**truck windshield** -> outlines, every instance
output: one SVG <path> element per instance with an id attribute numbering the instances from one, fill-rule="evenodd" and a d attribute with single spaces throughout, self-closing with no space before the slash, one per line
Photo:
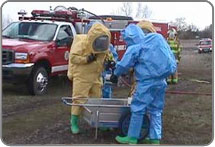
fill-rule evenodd
<path id="1" fill-rule="evenodd" d="M 28 22 L 15 22 L 11 24 L 8 27 L 3 30 L 2 36 L 8 38 L 12 38 L 29 39 L 33 40 L 48 41 L 53 40 L 53 38 L 55 34 L 56 28 L 57 30 L 57 25 L 55 24 L 46 23 Z"/>
<path id="2" fill-rule="evenodd" d="M 200 45 L 211 45 L 211 41 L 202 41 L 201 40 Z"/>

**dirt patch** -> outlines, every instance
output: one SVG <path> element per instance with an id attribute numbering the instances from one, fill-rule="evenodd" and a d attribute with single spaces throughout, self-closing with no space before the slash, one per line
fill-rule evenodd
<path id="1" fill-rule="evenodd" d="M 114 140 L 115 136 L 119 133 L 119 130 L 110 130 L 106 132 L 100 131 L 99 132 L 97 141 L 94 139 L 95 129 L 90 127 L 83 119 L 80 120 L 81 134 L 77 135 L 72 135 L 70 132 L 69 120 L 70 116 L 70 108 L 62 103 L 61 97 L 71 95 L 70 84 L 66 77 L 59 77 L 51 80 L 49 87 L 48 95 L 42 96 L 29 96 L 27 92 L 23 86 L 3 84 L 2 110 L 3 114 L 2 125 L 2 138 L 4 142 L 9 145 L 70 145 L 79 144 L 83 145 L 94 144 L 117 144 Z M 171 145 L 207 145 L 212 139 L 212 96 L 196 95 L 180 95 L 166 94 L 166 105 L 163 116 L 163 135 L 162 144 Z M 191 48 L 185 48 L 182 52 L 182 57 L 179 66 L 180 79 L 178 85 L 169 85 L 167 90 L 174 91 L 186 91 L 202 93 L 212 93 L 212 54 L 198 54 L 197 50 L 192 44 Z M 129 91 L 129 87 L 114 87 L 114 97 L 127 97 Z M 196 82 L 193 79 L 208 81 L 210 84 Z M 186 45 L 189 46 L 189 41 L 186 41 Z"/>

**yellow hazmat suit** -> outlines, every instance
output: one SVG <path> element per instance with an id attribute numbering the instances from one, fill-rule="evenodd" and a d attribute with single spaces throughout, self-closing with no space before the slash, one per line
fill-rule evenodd
<path id="1" fill-rule="evenodd" d="M 148 30 L 148 31 L 153 33 L 157 31 L 156 30 L 154 26 L 151 22 L 144 20 L 143 20 L 138 23 L 137 24 L 141 29 L 145 29 Z"/>
<path id="2" fill-rule="evenodd" d="M 102 74 L 104 61 L 108 53 L 108 49 L 110 42 L 111 33 L 104 25 L 97 23 L 92 26 L 87 35 L 76 35 L 73 42 L 70 53 L 69 60 L 68 78 L 72 81 L 73 81 L 73 88 L 72 97 L 75 98 L 86 98 L 93 97 L 97 98 L 101 97 L 102 93 L 101 94 L 102 83 L 101 72 Z M 97 38 L 104 37 L 108 38 L 108 42 L 106 41 L 105 45 L 106 47 L 102 49 L 96 48 L 97 45 L 100 45 L 101 40 L 97 42 Z M 79 106 L 72 106 L 71 114 L 76 116 L 80 115 L 81 111 Z M 92 54 L 96 56 L 96 60 L 89 63 L 87 61 L 87 57 Z M 77 104 L 81 104 L 86 102 L 83 100 L 76 100 L 72 103 Z"/>

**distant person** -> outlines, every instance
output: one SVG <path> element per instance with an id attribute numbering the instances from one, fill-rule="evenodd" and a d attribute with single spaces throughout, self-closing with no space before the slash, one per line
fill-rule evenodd
<path id="1" fill-rule="evenodd" d="M 181 48 L 177 34 L 176 30 L 173 28 L 168 31 L 168 36 L 167 40 L 170 47 L 175 57 L 177 63 L 178 65 L 181 57 Z M 172 84 L 177 84 L 179 79 L 178 76 L 178 71 L 176 71 L 176 72 L 168 77 L 167 82 L 167 83 Z"/>
<path id="2" fill-rule="evenodd" d="M 111 44 L 109 48 L 109 52 L 105 62 L 104 69 L 103 73 L 102 74 L 104 84 L 103 85 L 102 92 L 103 98 L 112 98 L 112 84 L 109 80 L 110 76 L 108 79 L 109 74 L 111 77 L 113 70 L 114 72 L 115 65 L 118 60 L 118 55 L 115 48 L 114 48 L 112 44 Z"/>

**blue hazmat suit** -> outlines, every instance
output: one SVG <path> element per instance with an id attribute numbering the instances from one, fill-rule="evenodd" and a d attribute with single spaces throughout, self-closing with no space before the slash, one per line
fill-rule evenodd
<path id="1" fill-rule="evenodd" d="M 135 77 L 136 81 L 136 87 L 130 107 L 131 107 L 131 116 L 128 134 L 129 137 L 139 138 L 143 121 L 143 116 L 147 111 L 150 116 L 150 120 L 149 139 L 161 139 L 162 133 L 162 114 L 164 106 L 165 96 L 165 90 L 167 86 L 165 79 L 171 74 L 176 71 L 177 65 L 173 54 L 169 46 L 163 36 L 157 33 L 152 33 L 145 35 L 141 28 L 134 24 L 130 24 L 126 29 L 121 32 L 124 39 L 128 46 L 126 51 L 121 61 L 116 64 L 116 68 L 113 75 L 119 76 L 128 72 L 130 68 L 134 68 Z"/>
<path id="2" fill-rule="evenodd" d="M 103 80 L 104 82 L 102 90 L 103 98 L 111 98 L 112 96 L 112 83 L 105 80 L 105 76 L 108 74 L 110 74 L 111 76 L 113 69 L 109 68 L 107 69 L 106 67 L 104 71 L 102 74 Z M 115 62 L 117 62 L 118 58 L 118 55 L 115 48 L 114 48 L 112 44 L 110 44 L 110 48 L 109 46 L 110 51 L 113 56 Z"/>

